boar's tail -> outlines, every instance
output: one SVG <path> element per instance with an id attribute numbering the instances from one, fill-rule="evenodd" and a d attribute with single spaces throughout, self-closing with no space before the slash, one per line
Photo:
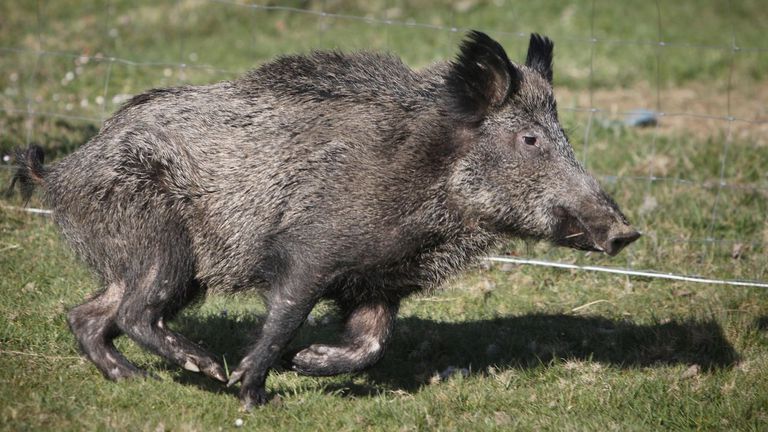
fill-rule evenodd
<path id="1" fill-rule="evenodd" d="M 16 158 L 17 170 L 13 176 L 7 193 L 12 194 L 14 187 L 18 182 L 21 195 L 25 203 L 29 201 L 36 185 L 43 185 L 46 170 L 43 165 L 44 161 L 44 153 L 42 147 L 32 144 L 28 148 L 16 150 Z"/>

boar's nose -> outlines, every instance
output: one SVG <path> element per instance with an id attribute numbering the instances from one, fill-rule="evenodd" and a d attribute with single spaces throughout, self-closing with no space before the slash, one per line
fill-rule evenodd
<path id="1" fill-rule="evenodd" d="M 611 256 L 617 255 L 622 249 L 636 240 L 642 235 L 630 226 L 625 226 L 622 230 L 611 234 L 606 242 L 605 252 Z"/>

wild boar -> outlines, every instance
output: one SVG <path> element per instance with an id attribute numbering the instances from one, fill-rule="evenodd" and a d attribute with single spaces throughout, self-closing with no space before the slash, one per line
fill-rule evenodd
<path id="1" fill-rule="evenodd" d="M 513 64 L 501 46 L 485 34 L 473 30 L 464 41 L 457 58 L 415 72 L 394 56 L 372 53 L 316 52 L 279 58 L 235 80 L 210 85 L 157 89 L 135 96 L 106 121 L 98 134 L 76 151 L 52 165 L 44 166 L 41 149 L 33 147 L 19 153 L 16 179 L 26 197 L 39 184 L 65 238 L 98 277 L 104 289 L 68 313 L 68 322 L 83 352 L 107 378 L 115 380 L 144 374 L 116 349 L 112 339 L 123 334 L 171 362 L 232 385 L 241 381 L 240 397 L 247 408 L 266 402 L 266 374 L 282 354 L 290 368 L 308 375 L 328 375 L 362 370 L 380 360 L 391 337 L 400 300 L 413 293 L 434 288 L 506 238 L 544 239 L 559 245 L 614 254 L 639 237 L 617 206 L 577 160 L 559 121 L 552 89 L 552 41 L 532 34 L 525 64 Z M 206 290 L 238 291 L 250 289 L 262 292 L 268 311 L 256 342 L 228 378 L 214 356 L 166 326 L 174 314 Z M 286 348 L 317 301 L 334 300 L 344 318 L 344 331 L 336 344 L 315 344 L 286 353 Z"/>

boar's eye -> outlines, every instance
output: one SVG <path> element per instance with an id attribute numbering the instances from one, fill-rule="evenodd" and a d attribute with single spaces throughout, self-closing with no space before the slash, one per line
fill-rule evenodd
<path id="1" fill-rule="evenodd" d="M 523 138 L 524 143 L 528 145 L 535 145 L 537 142 L 537 138 L 534 136 L 528 135 L 524 135 Z"/>

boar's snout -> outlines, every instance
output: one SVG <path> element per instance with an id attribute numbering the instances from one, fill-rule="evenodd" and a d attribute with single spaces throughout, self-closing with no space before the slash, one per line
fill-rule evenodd
<path id="1" fill-rule="evenodd" d="M 607 239 L 603 248 L 608 255 L 613 256 L 617 255 L 622 249 L 638 239 L 641 235 L 639 232 L 630 226 L 625 224 L 622 224 L 616 228 L 613 233 L 609 234 Z"/>
<path id="2" fill-rule="evenodd" d="M 641 234 L 626 222 L 625 218 L 618 209 L 614 211 L 576 211 L 561 207 L 554 208 L 554 214 L 558 221 L 555 231 L 555 244 L 582 250 L 604 252 L 614 257 L 625 247 L 639 238 Z"/>

